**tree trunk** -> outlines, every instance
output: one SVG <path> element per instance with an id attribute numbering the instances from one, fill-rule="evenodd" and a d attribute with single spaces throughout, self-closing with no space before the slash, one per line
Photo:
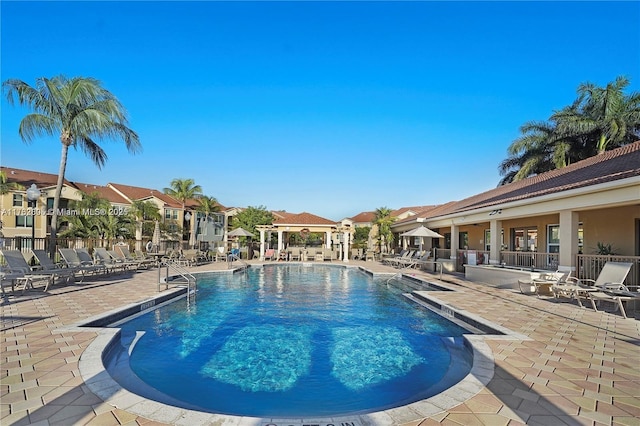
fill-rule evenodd
<path id="1" fill-rule="evenodd" d="M 53 210 L 51 220 L 51 228 L 49 250 L 51 259 L 55 259 L 57 238 L 57 226 L 58 212 L 60 201 L 66 167 L 68 149 L 68 145 L 62 142 L 62 149 L 59 170 L 53 204 Z"/>

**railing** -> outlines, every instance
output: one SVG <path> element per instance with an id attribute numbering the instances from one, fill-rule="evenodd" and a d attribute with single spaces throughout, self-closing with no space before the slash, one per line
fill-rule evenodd
<path id="1" fill-rule="evenodd" d="M 578 254 L 576 264 L 576 276 L 580 279 L 587 279 L 596 280 L 605 263 L 610 262 L 625 262 L 632 263 L 631 269 L 625 281 L 625 285 L 635 287 L 640 285 L 640 256 L 599 255 L 592 255 Z"/>
<path id="2" fill-rule="evenodd" d="M 195 302 L 197 278 L 176 261 L 168 259 L 164 259 L 158 267 L 158 293 L 160 290 L 160 285 L 165 284 L 167 289 L 169 287 L 170 279 L 169 271 L 172 270 L 185 280 L 183 281 L 172 281 L 178 283 L 186 283 L 187 287 L 187 295 L 186 295 L 188 311 Z M 163 282 L 162 275 L 162 270 L 165 269 L 165 277 Z"/>
<path id="3" fill-rule="evenodd" d="M 112 247 L 118 243 L 126 243 L 130 250 L 135 250 L 137 242 L 135 239 L 97 238 L 57 238 L 56 243 L 56 248 L 86 248 L 90 250 L 96 247 Z M 31 249 L 31 237 L 23 236 L 17 236 L 15 237 L 0 237 L 0 248 L 13 249 L 21 250 L 24 254 Z M 180 242 L 176 241 L 160 241 L 159 251 L 163 252 L 172 249 L 180 248 Z M 49 250 L 49 238 L 36 237 L 33 244 L 35 249 Z M 150 238 L 146 237 L 141 241 L 141 246 L 145 247 Z"/>
<path id="4" fill-rule="evenodd" d="M 541 270 L 549 270 L 553 271 L 557 270 L 559 262 L 559 254 L 557 253 L 522 251 L 500 251 L 500 263 L 508 266 L 534 269 Z"/>

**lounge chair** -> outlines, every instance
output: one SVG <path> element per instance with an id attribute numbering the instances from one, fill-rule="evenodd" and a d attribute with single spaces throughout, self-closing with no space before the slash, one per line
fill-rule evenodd
<path id="1" fill-rule="evenodd" d="M 54 273 L 60 277 L 60 278 L 64 278 L 67 282 L 71 281 L 75 281 L 76 272 L 79 272 L 72 268 L 61 268 L 56 265 L 49 257 L 47 251 L 43 250 L 32 250 L 33 254 L 39 263 L 40 267 L 39 271 L 44 271 L 48 273 Z"/>
<path id="2" fill-rule="evenodd" d="M 111 271 L 127 271 L 138 267 L 134 264 L 126 263 L 117 259 L 105 248 L 94 248 L 94 253 L 96 257 L 97 263 L 101 264 Z"/>
<path id="3" fill-rule="evenodd" d="M 301 248 L 299 247 L 293 247 L 291 248 L 290 249 L 289 256 L 289 260 L 294 261 L 300 261 L 301 259 Z"/>
<path id="4" fill-rule="evenodd" d="M 264 260 L 272 260 L 270 261 L 276 260 L 276 253 L 275 249 L 267 249 L 265 252 L 264 256 Z"/>
<path id="5" fill-rule="evenodd" d="M 105 274 L 109 271 L 104 266 L 95 264 L 88 253 L 86 253 L 90 260 L 81 261 L 79 254 L 76 250 L 67 248 L 60 248 L 59 252 L 67 267 L 74 269 L 82 274 L 83 278 L 88 275 L 100 275 Z"/>
<path id="6" fill-rule="evenodd" d="M 137 263 L 137 269 L 147 269 L 151 266 L 156 264 L 156 261 L 153 259 L 137 259 L 132 256 L 130 252 L 128 247 L 124 246 L 116 246 L 116 251 L 120 254 L 122 259 L 126 262 L 133 263 Z"/>
<path id="7" fill-rule="evenodd" d="M 322 251 L 323 256 L 323 260 L 326 261 L 332 262 L 333 260 L 333 251 L 329 248 L 323 248 Z"/>
<path id="8" fill-rule="evenodd" d="M 20 287 L 20 283 L 22 286 L 22 294 L 29 288 L 33 287 L 31 278 L 23 273 L 21 272 L 14 272 L 7 268 L 0 265 L 0 285 L 2 297 L 7 297 L 5 289 L 5 282 L 10 284 L 12 293 L 15 294 L 16 287 Z"/>
<path id="9" fill-rule="evenodd" d="M 30 278 L 31 288 L 34 281 L 46 281 L 44 291 L 48 290 L 49 285 L 53 284 L 59 276 L 55 273 L 48 273 L 45 271 L 35 271 L 27 263 L 20 250 L 12 250 L 2 249 L 0 252 L 4 258 L 9 270 L 14 273 L 21 273 L 26 277 Z M 26 286 L 22 291 L 26 290 Z"/>
<path id="10" fill-rule="evenodd" d="M 618 303 L 618 299 L 614 299 L 614 295 L 606 296 L 611 292 L 621 291 L 622 292 L 628 292 L 628 289 L 624 286 L 624 281 L 629 273 L 633 264 L 626 262 L 606 262 L 602 268 L 598 277 L 594 280 L 586 278 L 581 279 L 573 278 L 568 278 L 566 283 L 558 283 L 552 286 L 553 294 L 557 297 L 568 297 L 577 301 L 578 305 L 582 306 L 582 300 L 590 300 L 593 306 L 594 299 L 601 300 L 605 300 L 610 299 L 611 302 Z M 593 293 L 593 298 L 589 295 Z"/>

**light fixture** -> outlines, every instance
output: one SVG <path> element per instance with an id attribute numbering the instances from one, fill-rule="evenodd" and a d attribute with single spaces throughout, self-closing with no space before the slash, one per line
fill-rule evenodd
<path id="1" fill-rule="evenodd" d="M 28 201 L 29 207 L 31 207 L 32 226 L 31 245 L 31 249 L 34 250 L 35 236 L 35 211 L 37 204 L 37 200 L 40 198 L 41 192 L 34 183 L 27 189 L 26 193 Z"/>

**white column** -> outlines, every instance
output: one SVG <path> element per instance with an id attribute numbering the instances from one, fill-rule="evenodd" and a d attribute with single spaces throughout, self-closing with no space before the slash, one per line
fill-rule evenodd
<path id="1" fill-rule="evenodd" d="M 457 259 L 457 252 L 459 248 L 458 246 L 459 242 L 459 228 L 457 225 L 453 224 L 451 226 L 451 250 L 450 259 Z"/>
<path id="2" fill-rule="evenodd" d="M 491 237 L 490 246 L 490 264 L 496 265 L 500 263 L 501 241 L 500 241 L 502 222 L 499 220 L 490 220 L 490 239 Z"/>
<path id="3" fill-rule="evenodd" d="M 559 229 L 560 248 L 559 259 L 559 267 L 575 269 L 576 254 L 578 253 L 578 239 L 579 217 L 578 213 L 573 211 L 566 210 L 560 212 L 559 216 L 560 220 Z"/>
<path id="4" fill-rule="evenodd" d="M 265 236 L 265 231 L 262 229 L 259 230 L 260 236 L 260 255 L 259 259 L 262 261 L 264 261 L 265 246 L 265 240 L 264 242 Z"/>
<path id="5" fill-rule="evenodd" d="M 284 249 L 284 244 L 283 235 L 284 231 L 282 230 L 278 230 L 278 253 Z"/>
<path id="6" fill-rule="evenodd" d="M 343 247 L 343 262 L 348 263 L 349 261 L 348 257 L 349 249 L 349 244 L 351 236 L 351 232 L 345 232 L 343 235 L 343 242 L 344 240 Z"/>
<path id="7" fill-rule="evenodd" d="M 326 243 L 325 245 L 327 249 L 331 249 L 332 245 L 332 241 L 331 237 L 332 237 L 331 231 L 325 231 L 325 235 Z"/>

